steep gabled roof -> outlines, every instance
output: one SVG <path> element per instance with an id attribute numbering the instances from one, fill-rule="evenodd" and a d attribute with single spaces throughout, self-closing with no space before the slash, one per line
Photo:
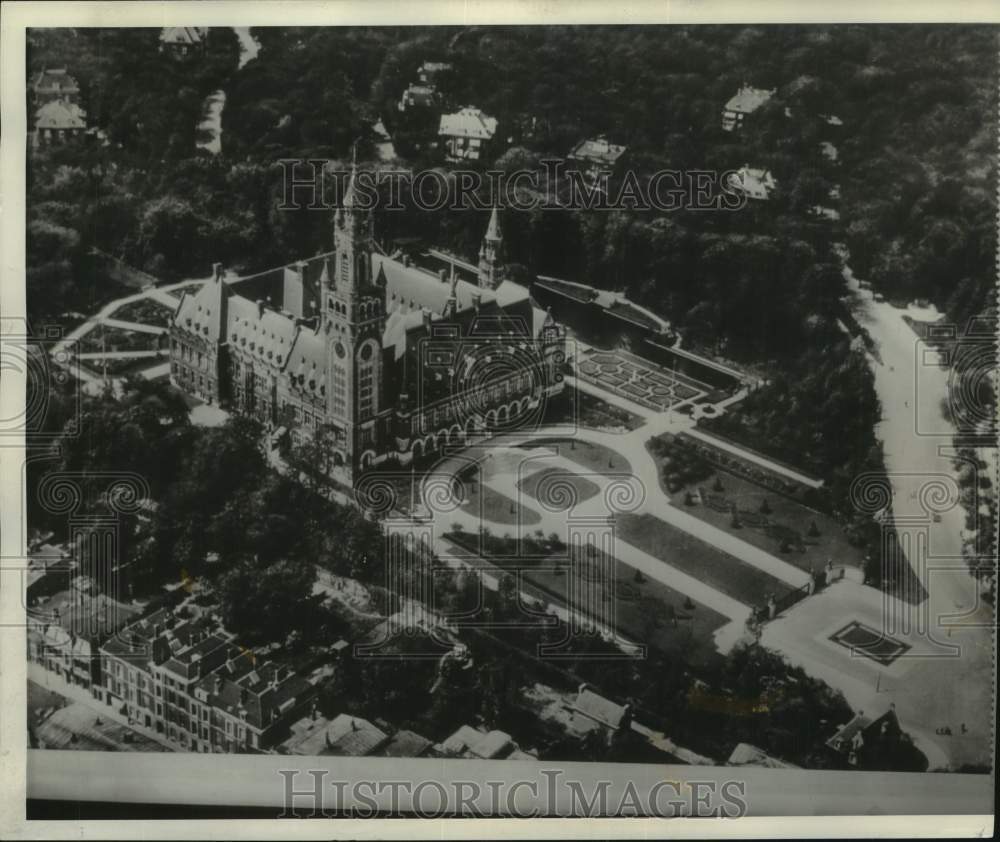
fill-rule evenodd
<path id="1" fill-rule="evenodd" d="M 218 342 L 224 335 L 226 314 L 228 309 L 227 304 L 233 296 L 228 284 L 218 275 L 199 288 L 196 293 L 184 292 L 174 318 L 175 325 L 203 337 L 212 342 Z"/>
<path id="2" fill-rule="evenodd" d="M 435 315 L 440 315 L 444 312 L 451 290 L 450 279 L 443 281 L 438 277 L 414 266 L 407 266 L 386 256 L 372 253 L 372 269 L 375 274 L 384 273 L 386 285 L 386 311 L 390 315 L 398 310 L 408 312 L 425 308 Z M 484 290 L 466 281 L 458 280 L 455 287 L 458 312 L 473 308 L 473 298 L 478 293 L 481 304 L 493 303 L 496 299 L 491 291 Z"/>
<path id="3" fill-rule="evenodd" d="M 237 295 L 232 295 L 229 301 L 225 340 L 261 362 L 280 368 L 285 366 L 293 350 L 297 329 L 294 319 L 262 303 L 254 302 Z"/>
<path id="4" fill-rule="evenodd" d="M 160 41 L 169 44 L 186 44 L 193 45 L 201 43 L 207 33 L 207 29 L 199 27 L 174 27 L 162 29 L 160 36 Z"/>
<path id="5" fill-rule="evenodd" d="M 86 112 L 81 108 L 73 103 L 62 100 L 54 100 L 40 107 L 36 112 L 35 128 L 40 129 L 53 129 L 57 130 L 74 129 L 86 129 Z"/>
<path id="6" fill-rule="evenodd" d="M 59 69 L 44 69 L 37 74 L 33 81 L 33 89 L 40 93 L 45 92 L 74 93 L 79 91 L 78 83 L 73 76 L 69 75 L 65 68 Z"/>

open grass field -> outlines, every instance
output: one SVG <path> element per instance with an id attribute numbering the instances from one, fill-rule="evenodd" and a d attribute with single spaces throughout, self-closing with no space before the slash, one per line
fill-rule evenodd
<path id="1" fill-rule="evenodd" d="M 519 523 L 523 526 L 531 526 L 541 522 L 540 515 L 521 500 L 516 501 L 480 482 L 465 482 L 466 500 L 461 506 L 462 510 L 483 521 L 514 526 Z"/>
<path id="2" fill-rule="evenodd" d="M 535 472 L 520 480 L 518 484 L 519 491 L 538 501 L 544 509 L 551 511 L 571 512 L 575 506 L 596 496 L 600 490 L 597 485 L 584 477 L 556 468 L 548 468 Z"/>
<path id="3" fill-rule="evenodd" d="M 602 445 L 569 439 L 549 439 L 543 438 L 530 441 L 519 446 L 526 449 L 537 447 L 550 447 L 557 450 L 560 455 L 595 473 L 606 474 L 632 473 L 632 466 L 626 458 Z"/>
<path id="4" fill-rule="evenodd" d="M 791 590 L 786 584 L 759 569 L 713 547 L 650 514 L 622 514 L 617 517 L 617 534 L 624 541 L 634 546 L 748 606 L 763 606 L 770 594 L 779 597 Z"/>

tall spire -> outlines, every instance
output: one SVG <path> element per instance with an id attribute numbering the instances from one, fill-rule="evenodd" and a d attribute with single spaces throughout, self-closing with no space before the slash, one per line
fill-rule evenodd
<path id="1" fill-rule="evenodd" d="M 478 284 L 480 288 L 495 289 L 501 281 L 501 271 L 500 251 L 502 243 L 502 235 L 498 208 L 494 206 L 486 233 L 482 242 L 479 254 L 478 275 Z"/>
<path id="2" fill-rule="evenodd" d="M 350 208 L 354 207 L 355 201 L 355 183 L 357 171 L 357 146 L 356 141 L 352 146 L 352 160 L 350 173 L 345 192 L 343 203 L 344 208 Z"/>
<path id="3" fill-rule="evenodd" d="M 498 209 L 495 205 L 492 210 L 491 216 L 485 237 L 485 241 L 500 242 L 502 237 L 498 213 Z"/>

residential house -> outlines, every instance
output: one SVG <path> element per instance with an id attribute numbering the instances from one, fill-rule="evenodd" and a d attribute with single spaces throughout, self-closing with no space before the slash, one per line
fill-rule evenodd
<path id="1" fill-rule="evenodd" d="M 31 89 L 36 107 L 58 100 L 75 104 L 79 104 L 80 88 L 75 78 L 64 68 L 59 69 L 44 69 L 35 75 L 31 84 Z"/>
<path id="2" fill-rule="evenodd" d="M 138 613 L 133 607 L 120 603 L 97 591 L 89 577 L 78 577 L 69 589 L 39 600 L 27 611 L 27 652 L 29 661 L 37 664 L 68 682 L 86 689 L 100 699 L 103 680 L 102 672 L 101 645 L 122 628 Z"/>
<path id="3" fill-rule="evenodd" d="M 741 127 L 747 115 L 751 114 L 769 101 L 777 89 L 760 89 L 743 84 L 737 93 L 727 102 L 723 111 L 722 128 L 726 131 L 732 131 Z"/>
<path id="4" fill-rule="evenodd" d="M 36 146 L 62 142 L 69 139 L 83 135 L 87 130 L 86 112 L 79 106 L 72 102 L 62 99 L 49 101 L 36 110 L 33 142 Z"/>
<path id="5" fill-rule="evenodd" d="M 584 174 L 589 183 L 594 184 L 604 176 L 615 175 L 623 156 L 627 151 L 625 146 L 610 143 L 604 135 L 597 138 L 584 140 L 577 144 L 567 156 L 567 163 L 570 169 L 578 170 Z"/>
<path id="6" fill-rule="evenodd" d="M 391 737 L 389 741 L 377 752 L 377 756 L 386 757 L 419 757 L 427 755 L 433 746 L 433 742 L 425 737 L 412 731 L 403 729 L 399 731 Z"/>
<path id="7" fill-rule="evenodd" d="M 172 27 L 163 29 L 160 34 L 160 52 L 167 51 L 175 55 L 185 56 L 196 51 L 204 49 L 208 31 L 207 27 Z"/>
<path id="8" fill-rule="evenodd" d="M 161 609 L 129 625 L 100 649 L 106 661 L 103 700 L 145 727 L 156 730 L 186 750 L 205 752 L 266 752 L 283 739 L 290 724 L 313 695 L 313 684 L 286 666 L 257 658 L 253 652 L 237 645 L 214 618 L 206 616 L 181 621 L 168 609 Z"/>
<path id="9" fill-rule="evenodd" d="M 861 753 L 866 745 L 873 744 L 879 740 L 899 738 L 901 730 L 895 711 L 895 704 L 891 702 L 882 714 L 867 715 L 861 710 L 848 722 L 840 727 L 826 743 L 828 747 L 847 758 L 847 762 L 853 766 L 858 765 Z"/>
<path id="10" fill-rule="evenodd" d="M 239 653 L 239 649 L 213 619 L 206 617 L 188 620 L 178 619 L 170 609 L 162 608 L 134 623 L 105 643 L 101 650 L 105 658 L 103 700 L 144 727 L 154 729 L 189 750 L 196 750 L 194 735 L 200 714 L 193 702 L 192 691 L 199 680 Z"/>
<path id="11" fill-rule="evenodd" d="M 437 101 L 437 93 L 435 88 L 431 86 L 419 84 L 411 84 L 404 91 L 398 104 L 398 110 L 402 112 L 413 107 L 432 107 Z"/>
<path id="12" fill-rule="evenodd" d="M 538 760 L 535 756 L 521 750 L 508 733 L 497 730 L 487 730 L 464 724 L 446 739 L 433 747 L 436 754 L 443 757 L 459 757 L 477 759 Z"/>
<path id="13" fill-rule="evenodd" d="M 424 62 L 418 70 L 418 82 L 410 84 L 403 93 L 398 104 L 398 110 L 402 112 L 412 107 L 429 107 L 436 104 L 439 100 L 436 82 L 439 74 L 450 69 L 452 64 L 442 62 Z"/>
<path id="14" fill-rule="evenodd" d="M 422 84 L 434 86 L 437 80 L 437 76 L 443 72 L 450 70 L 452 65 L 446 62 L 437 62 L 425 61 L 418 70 L 418 78 Z"/>
<path id="15" fill-rule="evenodd" d="M 284 753 L 305 756 L 343 756 L 362 757 L 377 751 L 391 741 L 387 732 L 365 719 L 347 714 L 340 714 L 331 721 L 319 716 L 314 709 L 311 715 L 297 721 L 290 728 L 291 735 L 282 743 L 280 750 Z"/>
<path id="16" fill-rule="evenodd" d="M 194 688 L 194 704 L 192 710 L 192 729 L 197 715 L 197 730 L 194 735 L 199 750 L 221 752 L 256 752 L 269 749 L 279 744 L 287 735 L 294 720 L 313 696 L 313 685 L 289 667 L 268 661 L 261 661 L 248 650 L 237 654 L 212 673 L 202 678 Z"/>
<path id="17" fill-rule="evenodd" d="M 768 201 L 772 192 L 777 188 L 777 183 L 770 171 L 766 169 L 754 168 L 744 165 L 730 181 L 730 185 L 735 189 L 741 191 L 747 198 L 759 201 Z"/>
<path id="18" fill-rule="evenodd" d="M 581 737 L 592 731 L 602 731 L 610 742 L 615 735 L 630 730 L 632 719 L 632 712 L 630 704 L 620 705 L 593 691 L 585 682 L 580 685 L 576 698 L 570 706 L 571 714 L 568 725 L 570 731 Z"/>
<path id="19" fill-rule="evenodd" d="M 441 115 L 438 134 L 442 139 L 447 160 L 454 163 L 466 161 L 479 161 L 485 159 L 493 144 L 498 124 L 496 119 L 485 114 L 481 109 L 471 106 L 467 106 L 454 113 Z"/>

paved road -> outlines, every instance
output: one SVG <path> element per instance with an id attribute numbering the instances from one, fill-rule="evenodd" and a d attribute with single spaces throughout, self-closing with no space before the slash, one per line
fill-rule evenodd
<path id="1" fill-rule="evenodd" d="M 917 608 L 866 587 L 843 583 L 798 605 L 766 627 L 761 641 L 841 691 L 855 709 L 880 710 L 892 701 L 904 729 L 911 734 L 934 768 L 954 768 L 963 764 L 989 765 L 991 759 L 994 700 L 993 611 L 977 601 L 978 585 L 960 556 L 964 513 L 959 505 L 941 513 L 937 523 L 921 503 L 921 490 L 931 478 L 955 475 L 949 452 L 952 427 L 941 410 L 948 393 L 948 373 L 926 362 L 915 333 L 901 320 L 904 312 L 863 292 L 848 269 L 848 283 L 855 292 L 857 316 L 878 344 L 878 357 L 869 356 L 884 417 L 878 429 L 888 469 L 895 517 L 913 519 L 914 542 L 903 549 L 929 597 Z M 887 668 L 863 657 L 850 657 L 832 648 L 828 633 L 856 618 L 911 645 L 911 651 Z M 937 735 L 937 729 L 950 726 L 953 736 Z"/>

